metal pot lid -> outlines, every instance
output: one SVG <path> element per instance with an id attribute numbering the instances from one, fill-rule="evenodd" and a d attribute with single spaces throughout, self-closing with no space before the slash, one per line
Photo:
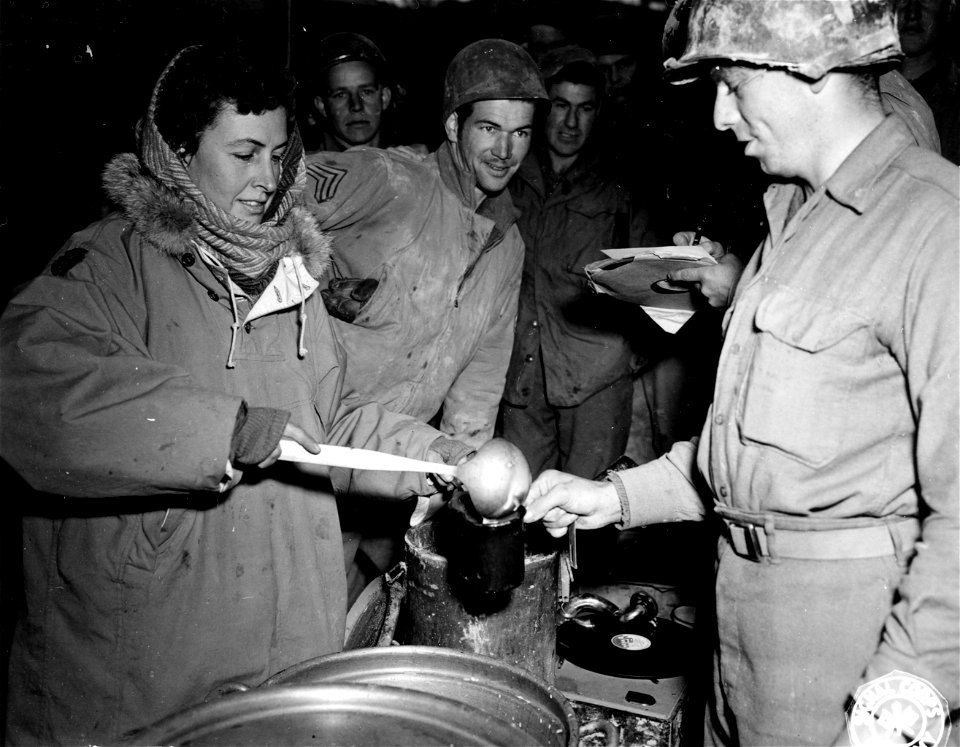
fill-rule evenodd
<path id="1" fill-rule="evenodd" d="M 225 745 L 258 747 L 268 744 L 321 747 L 349 744 L 359 747 L 385 747 L 389 745 L 516 745 L 529 743 L 529 736 L 523 730 L 465 703 L 434 694 L 370 683 L 325 683 L 308 686 L 285 686 L 251 690 L 199 705 L 164 719 L 136 735 L 132 743 L 156 745 Z"/>
<path id="2" fill-rule="evenodd" d="M 290 667 L 267 680 L 261 687 L 349 682 L 385 685 L 426 693 L 441 693 L 445 697 L 474 706 L 487 714 L 489 718 L 503 721 L 523 730 L 525 736 L 519 743 L 562 747 L 578 744 L 578 722 L 572 706 L 560 691 L 523 669 L 492 657 L 432 646 L 395 646 L 379 648 L 359 649 L 315 658 Z"/>

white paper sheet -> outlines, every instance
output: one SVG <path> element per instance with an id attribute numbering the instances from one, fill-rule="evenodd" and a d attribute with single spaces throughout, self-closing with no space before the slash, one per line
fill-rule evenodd
<path id="1" fill-rule="evenodd" d="M 612 259 L 638 258 L 643 259 L 672 259 L 705 260 L 712 263 L 716 263 L 707 250 L 699 245 L 686 246 L 639 247 L 627 248 L 618 248 L 601 250 L 604 254 Z"/>

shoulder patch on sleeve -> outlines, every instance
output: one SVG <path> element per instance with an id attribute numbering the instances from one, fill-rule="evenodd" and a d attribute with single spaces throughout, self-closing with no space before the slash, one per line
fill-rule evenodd
<path id="1" fill-rule="evenodd" d="M 61 256 L 54 261 L 51 266 L 51 272 L 54 276 L 61 277 L 65 276 L 70 270 L 84 259 L 88 251 L 81 247 L 75 247 L 68 250 Z"/>
<path id="2" fill-rule="evenodd" d="M 308 179 L 313 182 L 313 196 L 316 202 L 321 203 L 333 197 L 348 170 L 321 163 L 312 163 L 306 169 Z"/>

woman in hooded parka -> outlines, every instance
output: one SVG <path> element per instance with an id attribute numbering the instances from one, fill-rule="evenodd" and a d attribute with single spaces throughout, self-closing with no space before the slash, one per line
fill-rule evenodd
<path id="1" fill-rule="evenodd" d="M 305 170 L 292 109 L 293 81 L 283 70 L 253 61 L 234 50 L 194 46 L 177 55 L 161 76 L 139 128 L 138 152 L 116 156 L 104 171 L 104 187 L 118 211 L 73 236 L 42 273 L 13 298 L 0 320 L 2 455 L 35 491 L 23 501 L 24 601 L 11 654 L 7 738 L 10 743 L 103 743 L 195 703 L 229 680 L 254 684 L 299 661 L 342 648 L 346 592 L 341 535 L 335 502 L 312 490 L 326 477 L 277 460 L 282 436 L 316 453 L 319 443 L 357 445 L 430 460 L 457 459 L 466 451 L 431 428 L 373 405 L 342 401 L 340 355 L 317 289 L 328 259 L 328 243 L 300 204 Z M 421 475 L 330 471 L 333 487 L 421 502 L 435 490 Z"/>

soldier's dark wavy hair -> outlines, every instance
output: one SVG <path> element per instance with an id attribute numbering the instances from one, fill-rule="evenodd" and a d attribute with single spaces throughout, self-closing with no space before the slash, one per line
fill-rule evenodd
<path id="1" fill-rule="evenodd" d="M 240 44 L 219 44 L 194 47 L 185 50 L 167 70 L 158 86 L 154 121 L 163 138 L 174 152 L 182 149 L 191 156 L 196 152 L 201 134 L 214 123 L 220 111 L 233 104 L 239 114 L 260 114 L 282 107 L 286 110 L 288 133 L 294 125 L 294 100 L 295 80 L 287 70 L 262 54 Z"/>
<path id="2" fill-rule="evenodd" d="M 564 66 L 555 74 L 545 81 L 545 87 L 549 90 L 554 85 L 565 82 L 577 85 L 589 86 L 593 88 L 598 101 L 602 100 L 605 94 L 606 81 L 603 72 L 596 66 L 584 61 L 575 61 Z"/>

